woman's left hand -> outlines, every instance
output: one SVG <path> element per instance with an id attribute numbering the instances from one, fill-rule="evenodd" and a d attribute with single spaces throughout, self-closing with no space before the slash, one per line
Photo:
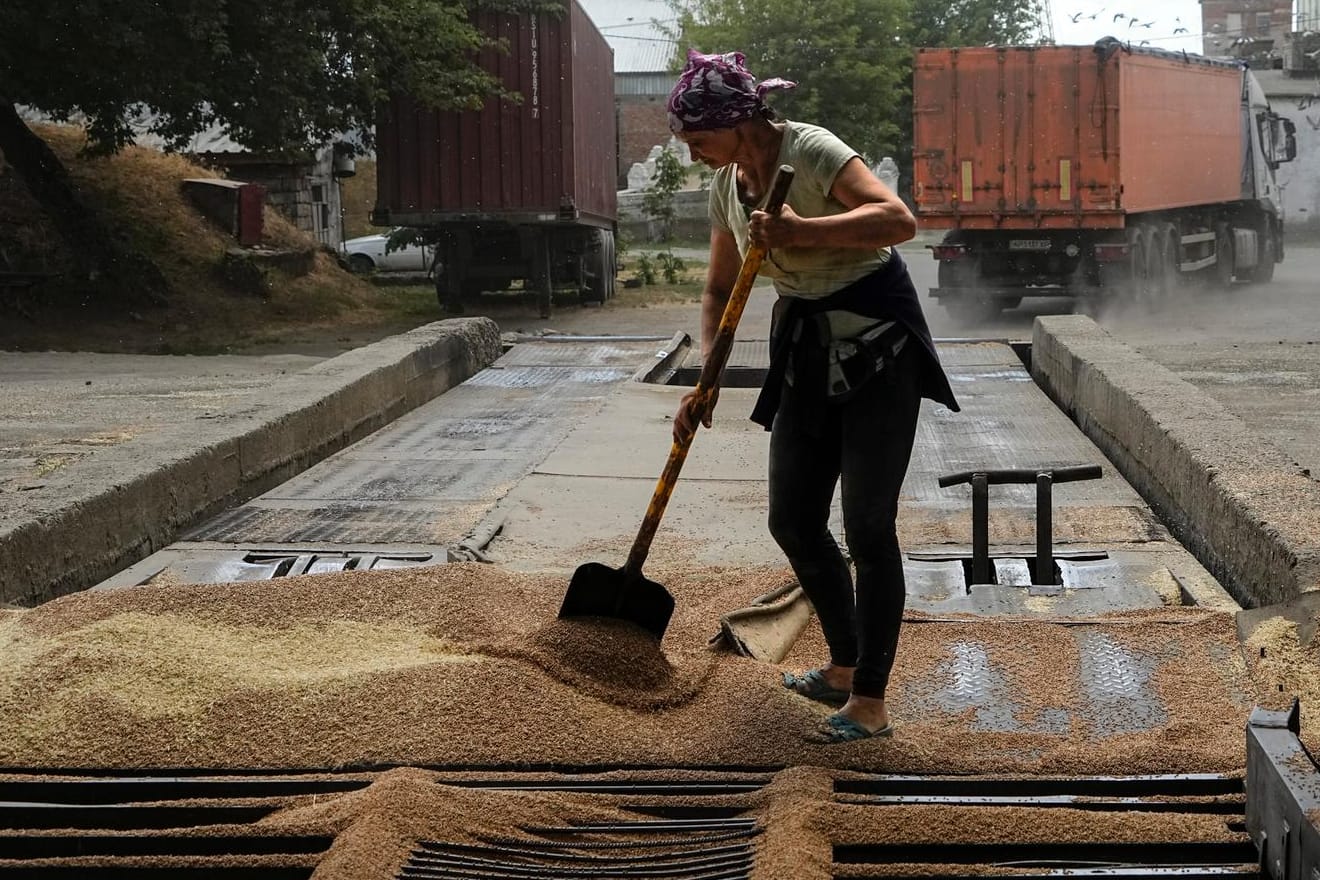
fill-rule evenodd
<path id="1" fill-rule="evenodd" d="M 759 210 L 752 212 L 749 223 L 749 235 L 750 243 L 765 250 L 791 246 L 796 243 L 803 220 L 785 203 L 775 215 Z"/>

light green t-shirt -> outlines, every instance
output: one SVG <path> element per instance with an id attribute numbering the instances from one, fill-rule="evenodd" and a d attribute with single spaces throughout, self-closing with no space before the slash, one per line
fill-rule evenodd
<path id="1" fill-rule="evenodd" d="M 795 213 L 808 218 L 845 213 L 849 209 L 829 194 L 839 172 L 858 153 L 826 129 L 808 124 L 789 121 L 785 125 L 777 165 L 790 164 L 796 172 L 786 200 Z M 807 248 L 772 248 L 762 265 L 760 274 L 773 280 L 776 291 L 782 295 L 819 299 L 882 267 L 891 255 L 889 248 L 874 249 L 817 247 Z M 715 171 L 710 188 L 709 216 L 714 227 L 732 232 L 742 256 L 748 251 L 748 222 L 752 209 L 739 202 L 736 180 L 737 164 L 730 164 Z"/>

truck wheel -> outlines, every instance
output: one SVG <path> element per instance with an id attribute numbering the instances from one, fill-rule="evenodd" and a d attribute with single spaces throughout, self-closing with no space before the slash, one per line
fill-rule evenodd
<path id="1" fill-rule="evenodd" d="M 957 298 L 946 298 L 941 303 L 951 318 L 956 322 L 963 325 L 973 325 L 994 319 L 999 315 L 1002 309 L 1002 302 L 993 298 L 968 296 Z"/>
<path id="2" fill-rule="evenodd" d="M 952 319 L 960 324 L 971 325 L 995 318 L 1003 307 L 1003 301 L 990 297 L 978 296 L 971 293 L 940 298 L 941 304 Z M 979 258 L 957 261 L 940 261 L 937 270 L 937 282 L 940 288 L 949 289 L 974 290 L 981 283 Z M 947 235 L 945 241 L 957 240 Z"/>
<path id="3" fill-rule="evenodd" d="M 1177 294 L 1179 281 L 1178 257 L 1179 243 L 1177 229 L 1171 224 L 1165 224 L 1155 232 L 1151 253 L 1152 262 L 1151 285 L 1155 308 L 1167 306 Z"/>
<path id="4" fill-rule="evenodd" d="M 1164 270 L 1165 238 L 1160 229 L 1152 228 L 1143 233 L 1144 272 L 1139 276 L 1136 296 L 1138 304 L 1145 310 L 1153 312 L 1163 306 L 1164 282 Z"/>
<path id="5" fill-rule="evenodd" d="M 614 296 L 616 267 L 615 262 L 613 233 L 607 230 L 599 232 L 598 246 L 589 251 L 589 255 L 586 261 L 585 297 L 586 301 L 602 304 Z"/>
<path id="6" fill-rule="evenodd" d="M 366 275 L 375 271 L 375 265 L 373 260 L 364 254 L 354 254 L 350 256 L 348 263 L 350 271 L 355 274 Z"/>
<path id="7" fill-rule="evenodd" d="M 1272 225 L 1268 221 L 1257 231 L 1259 244 L 1258 249 L 1257 265 L 1248 272 L 1249 280 L 1254 283 L 1269 283 L 1273 279 L 1276 262 L 1276 254 L 1275 239 Z"/>
<path id="8" fill-rule="evenodd" d="M 1214 266 L 1214 277 L 1217 286 L 1226 289 L 1231 288 L 1234 278 L 1234 266 L 1235 262 L 1234 247 L 1234 238 L 1228 225 L 1224 223 L 1219 223 L 1216 228 L 1215 249 L 1216 262 Z"/>
<path id="9" fill-rule="evenodd" d="M 460 285 L 451 283 L 444 273 L 435 275 L 435 286 L 438 302 L 442 310 L 448 314 L 463 314 L 465 310 L 463 302 L 463 291 Z"/>
<path id="10" fill-rule="evenodd" d="M 1129 256 L 1130 268 L 1126 285 L 1123 291 L 1124 299 L 1133 305 L 1144 306 L 1149 298 L 1149 278 L 1148 239 L 1143 230 L 1137 230 L 1132 237 Z"/>

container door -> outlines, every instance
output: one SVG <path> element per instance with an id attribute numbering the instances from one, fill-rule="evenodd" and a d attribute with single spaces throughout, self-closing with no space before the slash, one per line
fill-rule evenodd
<path id="1" fill-rule="evenodd" d="M 953 175 L 955 187 L 953 200 L 958 212 L 984 215 L 1000 212 L 1012 198 L 1012 143 L 1016 140 L 1019 121 L 1013 115 L 1013 96 L 1005 92 L 1004 69 L 1007 52 L 1002 50 L 994 53 L 967 53 L 956 56 L 952 71 L 955 102 L 952 114 L 955 146 Z"/>
<path id="2" fill-rule="evenodd" d="M 914 195 L 920 212 L 924 217 L 987 215 L 998 209 L 1004 186 L 1004 164 L 1000 158 L 1004 141 L 997 52 L 954 50 L 923 50 L 918 54 L 914 76 Z"/>

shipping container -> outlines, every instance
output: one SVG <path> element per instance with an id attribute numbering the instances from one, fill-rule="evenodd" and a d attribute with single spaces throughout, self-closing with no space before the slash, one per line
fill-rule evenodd
<path id="1" fill-rule="evenodd" d="M 382 108 L 376 130 L 378 189 L 373 224 L 420 229 L 437 244 L 437 291 L 446 307 L 457 311 L 465 294 L 503 287 L 521 279 L 540 289 L 546 314 L 553 291 L 574 284 L 601 301 L 613 294 L 614 233 L 617 223 L 617 149 L 612 50 L 575 0 L 570 0 L 562 14 L 508 14 L 482 10 L 473 14 L 479 29 L 508 48 L 482 50 L 478 64 L 522 100 L 489 99 L 478 111 L 444 112 L 421 107 L 411 95 L 396 95 Z"/>
<path id="2" fill-rule="evenodd" d="M 951 230 L 935 253 L 942 275 L 934 295 L 952 309 L 977 318 L 1017 304 L 1024 296 L 1076 295 L 1091 301 L 1120 291 L 1152 304 L 1179 283 L 1181 274 L 1211 272 L 1222 284 L 1238 279 L 1264 280 L 1282 254 L 1282 215 L 1272 170 L 1290 157 L 1291 131 L 1269 108 L 1251 74 L 1238 62 L 1134 47 L 1109 38 L 1091 46 L 924 49 L 917 53 L 914 72 L 914 200 L 922 227 Z"/>
<path id="3" fill-rule="evenodd" d="M 1109 63 L 1101 63 L 1091 47 L 1044 47 L 982 50 L 922 50 L 915 70 L 915 138 L 921 149 L 915 157 L 915 197 L 927 228 L 1123 227 L 1125 212 L 1155 211 L 1238 199 L 1244 154 L 1241 114 L 1242 71 L 1238 65 L 1191 56 L 1185 61 L 1164 55 L 1118 53 Z"/>

